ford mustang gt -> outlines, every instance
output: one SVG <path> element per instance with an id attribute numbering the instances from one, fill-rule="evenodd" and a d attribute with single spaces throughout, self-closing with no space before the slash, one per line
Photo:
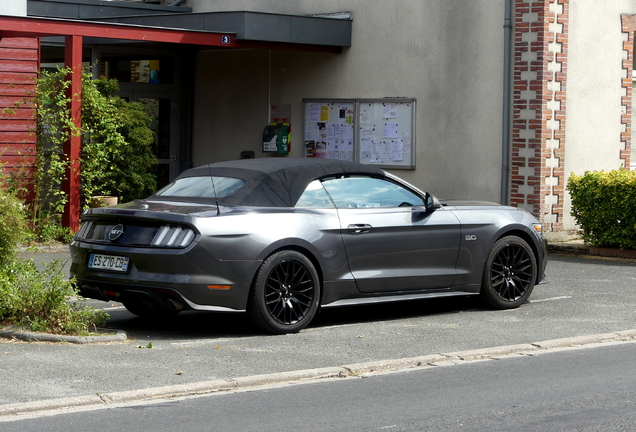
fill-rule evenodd
<path id="1" fill-rule="evenodd" d="M 525 210 L 487 202 L 441 201 L 376 166 L 324 159 L 286 158 L 264 158 L 215 163 L 184 171 L 175 181 L 148 198 L 110 207 L 87 210 L 81 217 L 81 227 L 70 246 L 72 258 L 71 274 L 75 276 L 83 297 L 120 302 L 131 312 L 142 317 L 166 317 L 184 310 L 245 312 L 263 331 L 276 334 L 296 332 L 307 326 L 320 308 L 449 296 L 480 295 L 488 306 L 498 309 L 517 308 L 529 298 L 535 284 L 543 280 L 547 260 L 546 245 L 540 222 Z"/>

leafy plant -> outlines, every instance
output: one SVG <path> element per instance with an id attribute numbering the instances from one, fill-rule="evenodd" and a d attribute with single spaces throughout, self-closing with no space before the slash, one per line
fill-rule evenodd
<path id="1" fill-rule="evenodd" d="M 38 81 L 37 89 L 38 113 L 38 154 L 51 153 L 52 157 L 47 157 L 51 174 L 46 180 L 39 183 L 48 191 L 57 191 L 58 195 L 49 201 L 64 205 L 67 201 L 60 187 L 67 166 L 62 150 L 64 142 L 73 134 L 81 134 L 82 139 L 80 161 L 81 189 L 82 200 L 85 206 L 94 195 L 116 195 L 124 202 L 147 195 L 156 188 L 156 181 L 152 171 L 157 161 L 152 148 L 154 141 L 150 118 L 141 104 L 127 101 L 115 95 L 120 90 L 117 81 L 103 78 L 94 80 L 87 71 L 82 74 L 82 128 L 78 131 L 72 123 L 68 109 L 69 99 L 67 89 L 70 84 L 67 79 L 70 69 L 65 68 L 51 72 L 43 71 Z M 58 154 L 62 163 L 58 165 Z"/>
<path id="2" fill-rule="evenodd" d="M 636 171 L 615 170 L 607 172 L 586 172 L 582 175 L 571 174 L 568 180 L 567 188 L 571 195 L 572 201 L 572 213 L 581 229 L 582 238 L 587 242 L 595 246 L 603 246 L 618 247 L 622 249 L 636 249 Z"/>
<path id="3" fill-rule="evenodd" d="M 74 281 L 65 280 L 62 270 L 63 264 L 57 261 L 50 263 L 42 271 L 30 260 L 18 260 L 5 265 L 0 272 L 0 323 L 14 325 L 34 331 L 66 335 L 86 335 L 96 331 L 97 326 L 104 324 L 109 317 L 104 311 L 82 306 L 81 301 L 69 302 L 69 298 L 77 296 L 77 292 Z"/>
<path id="4" fill-rule="evenodd" d="M 16 246 L 24 241 L 27 237 L 26 221 L 24 214 L 24 206 L 21 200 L 16 197 L 7 186 L 7 177 L 2 172 L 2 165 L 0 165 L 0 269 L 7 265 L 15 259 L 17 254 Z"/>
<path id="5" fill-rule="evenodd" d="M 80 306 L 79 300 L 74 303 L 69 303 L 69 298 L 79 298 L 74 281 L 66 280 L 62 270 L 63 264 L 57 261 L 49 264 L 42 271 L 30 260 L 19 260 L 16 246 L 25 239 L 27 232 L 23 204 L 4 183 L 1 166 L 0 168 L 0 324 L 17 325 L 31 330 L 62 334 L 87 334 L 96 330 L 96 326 L 102 324 L 108 319 L 108 315 L 102 311 Z"/>
<path id="6" fill-rule="evenodd" d="M 127 101 L 117 96 L 119 89 L 118 81 L 102 78 L 95 80 L 86 71 L 82 75 L 82 122 L 79 130 L 72 121 L 69 109 L 69 68 L 59 68 L 54 72 L 42 71 L 36 82 L 34 109 L 37 115 L 36 146 L 24 159 L 30 161 L 15 169 L 3 184 L 28 204 L 27 220 L 36 240 L 42 242 L 59 241 L 68 242 L 73 237 L 69 229 L 61 227 L 61 217 L 69 198 L 61 186 L 66 179 L 69 163 L 63 150 L 64 144 L 73 136 L 81 135 L 80 180 L 82 206 L 86 208 L 93 195 L 115 195 L 123 202 L 149 195 L 156 187 L 155 177 L 152 172 L 157 161 L 153 151 L 154 138 L 150 118 L 141 104 Z M 26 100 L 22 104 L 32 104 Z"/>

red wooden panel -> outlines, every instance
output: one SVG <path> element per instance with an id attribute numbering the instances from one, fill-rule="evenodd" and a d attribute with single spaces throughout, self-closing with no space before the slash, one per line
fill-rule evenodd
<path id="1" fill-rule="evenodd" d="M 3 85 L 5 84 L 0 84 L 0 95 L 5 96 L 13 96 L 30 97 L 34 97 L 34 91 L 35 93 L 34 85 L 22 84 L 9 84 Z"/>
<path id="2" fill-rule="evenodd" d="M 4 118 L 0 117 L 0 134 L 3 132 L 30 132 L 34 130 L 36 126 L 35 120 L 18 120 L 10 118 Z"/>
<path id="3" fill-rule="evenodd" d="M 0 59 L 0 72 L 37 72 L 39 65 L 37 61 L 10 60 L 4 60 Z"/>
<path id="4" fill-rule="evenodd" d="M 24 143 L 35 143 L 35 134 L 32 132 L 0 132 L 0 144 L 9 143 L 15 144 Z"/>
<path id="5" fill-rule="evenodd" d="M 15 38 L 2 38 L 0 41 L 0 48 L 12 48 L 35 49 L 39 49 L 39 39 L 37 38 L 13 37 Z"/>
<path id="6" fill-rule="evenodd" d="M 0 48 L 0 59 L 5 60 L 21 60 L 38 61 L 38 50 L 18 49 Z"/>
<path id="7" fill-rule="evenodd" d="M 0 158 L 4 156 L 16 156 L 20 155 L 25 156 L 34 156 L 35 154 L 36 147 L 34 143 L 28 144 L 0 144 Z"/>
<path id="8" fill-rule="evenodd" d="M 26 98 L 18 96 L 5 96 L 0 93 L 0 108 L 6 108 L 4 107 L 13 108 L 24 108 L 31 107 L 33 103 L 32 98 Z"/>
<path id="9" fill-rule="evenodd" d="M 26 73 L 4 72 L 0 72 L 0 84 L 33 84 L 37 78 L 37 71 L 33 71 Z"/>
<path id="10" fill-rule="evenodd" d="M 0 106 L 0 120 L 30 119 L 32 120 L 35 118 L 35 114 L 34 110 L 28 107 L 7 110 L 6 113 Z"/>
<path id="11" fill-rule="evenodd" d="M 35 156 L 1 156 L 0 158 L 5 166 L 5 167 L 10 168 L 19 168 L 27 166 L 32 166 L 35 162 Z"/>

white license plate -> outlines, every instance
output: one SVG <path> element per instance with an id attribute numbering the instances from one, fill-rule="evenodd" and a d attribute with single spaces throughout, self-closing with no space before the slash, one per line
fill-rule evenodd
<path id="1" fill-rule="evenodd" d="M 128 269 L 129 261 L 129 257 L 115 256 L 96 254 L 91 254 L 88 265 L 89 268 L 94 269 L 108 270 L 122 272 L 126 272 Z"/>

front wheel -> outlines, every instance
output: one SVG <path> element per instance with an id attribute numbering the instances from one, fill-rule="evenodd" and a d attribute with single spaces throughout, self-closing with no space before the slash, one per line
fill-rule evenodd
<path id="1" fill-rule="evenodd" d="M 488 305 L 496 309 L 509 309 L 518 307 L 525 302 L 532 292 L 536 280 L 537 270 L 536 259 L 530 246 L 521 238 L 514 236 L 507 236 L 497 241 L 492 247 L 485 264 L 480 295 Z"/>
<path id="2" fill-rule="evenodd" d="M 253 322 L 262 329 L 272 334 L 282 334 L 298 332 L 307 326 L 316 313 L 320 296 L 320 281 L 314 265 L 305 255 L 293 250 L 283 250 L 268 257 L 262 264 L 257 273 L 248 304 L 248 312 Z"/>

